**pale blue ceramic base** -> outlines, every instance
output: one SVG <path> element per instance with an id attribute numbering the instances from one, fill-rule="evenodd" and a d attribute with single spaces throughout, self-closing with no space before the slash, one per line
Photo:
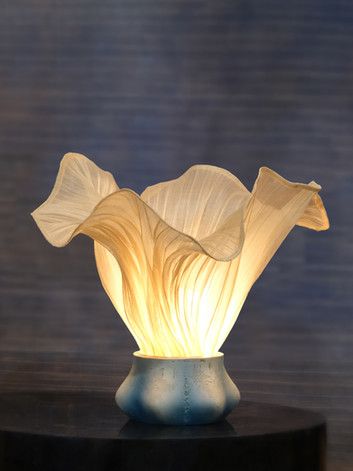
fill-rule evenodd
<path id="1" fill-rule="evenodd" d="M 135 352 L 132 367 L 127 377 L 117 391 L 115 398 L 118 405 L 129 417 L 135 420 L 148 423 L 171 425 L 187 425 L 206 424 L 222 420 L 238 403 L 240 399 L 240 392 L 227 373 L 224 366 L 224 357 L 222 353 L 210 358 L 189 358 L 177 359 L 157 357 L 147 357 Z"/>

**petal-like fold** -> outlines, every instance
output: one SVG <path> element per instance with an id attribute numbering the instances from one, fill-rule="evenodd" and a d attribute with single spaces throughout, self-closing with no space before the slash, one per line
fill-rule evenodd
<path id="1" fill-rule="evenodd" d="M 328 228 L 329 224 L 326 212 L 318 193 L 321 187 L 314 182 L 307 184 L 296 183 L 288 181 L 275 172 L 266 167 L 262 167 L 254 186 L 251 199 L 245 220 L 245 229 L 246 235 L 239 270 L 239 277 L 249 282 L 249 289 L 258 277 L 292 228 L 297 224 L 314 230 L 324 230 Z"/>
<path id="2" fill-rule="evenodd" d="M 68 153 L 62 159 L 57 177 L 52 191 L 47 200 L 32 213 L 32 216 L 45 237 L 52 245 L 59 247 L 66 245 L 70 240 L 75 230 L 91 213 L 96 205 L 105 197 L 119 189 L 112 175 L 108 172 L 102 170 L 86 157 L 80 154 L 72 153 Z"/>
<path id="3" fill-rule="evenodd" d="M 183 334 L 185 326 L 177 316 L 171 316 L 170 291 L 170 280 L 177 278 L 181 260 L 201 254 L 206 257 L 201 245 L 192 238 L 173 229 L 166 223 L 145 203 L 132 190 L 122 189 L 108 196 L 99 203 L 89 217 L 79 225 L 72 236 L 82 233 L 96 240 L 96 260 L 102 283 L 143 352 L 156 355 L 163 353 L 171 356 L 182 355 L 192 350 L 192 346 L 188 346 Z M 122 292 L 124 304 L 119 306 L 117 298 Z"/>
<path id="4" fill-rule="evenodd" d="M 188 170 L 180 177 L 174 180 L 160 183 L 147 188 L 140 197 L 165 221 L 173 228 L 197 240 L 207 254 L 216 259 L 224 261 L 230 260 L 237 256 L 241 250 L 244 233 L 243 222 L 245 209 L 250 197 L 250 193 L 236 177 L 224 169 L 208 165 L 195 165 Z"/>
<path id="5" fill-rule="evenodd" d="M 329 220 L 324 206 L 321 198 L 318 193 L 314 193 L 309 203 L 300 219 L 297 221 L 297 225 L 318 231 L 321 231 L 329 229 Z M 321 187 L 318 188 L 321 189 Z"/>
<path id="6" fill-rule="evenodd" d="M 299 225 L 316 230 L 324 230 L 329 228 L 329 220 L 318 192 L 322 188 L 314 182 L 308 184 L 294 183 L 285 179 L 275 172 L 263 166 L 260 171 L 252 191 L 251 198 L 246 211 L 244 226 L 245 235 L 244 242 L 240 256 L 231 261 L 228 267 L 218 262 L 210 275 L 212 289 L 208 299 L 202 303 L 203 312 L 208 312 L 209 322 L 208 335 L 205 341 L 207 345 L 212 345 L 212 352 L 218 351 L 227 337 L 237 318 L 249 291 L 288 234 L 295 225 Z"/>

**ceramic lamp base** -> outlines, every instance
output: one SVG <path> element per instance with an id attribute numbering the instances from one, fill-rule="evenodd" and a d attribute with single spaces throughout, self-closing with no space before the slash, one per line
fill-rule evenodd
<path id="1" fill-rule="evenodd" d="M 115 397 L 117 405 L 132 419 L 147 423 L 171 425 L 191 425 L 212 423 L 222 420 L 238 403 L 240 399 L 240 392 L 227 373 L 224 366 L 224 357 L 222 353 L 210 358 L 168 358 L 144 356 L 135 351 L 132 367 L 127 377 L 117 391 Z"/>

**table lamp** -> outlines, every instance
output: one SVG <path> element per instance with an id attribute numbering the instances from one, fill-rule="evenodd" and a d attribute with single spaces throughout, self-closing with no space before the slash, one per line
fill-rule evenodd
<path id="1" fill-rule="evenodd" d="M 116 403 L 133 419 L 149 423 L 182 425 L 211 423 L 223 419 L 240 401 L 239 391 L 226 372 L 221 348 L 236 320 L 249 291 L 291 229 L 297 224 L 317 231 L 329 229 L 329 221 L 318 191 L 322 188 L 314 182 L 308 184 L 292 183 L 266 167 L 262 167 L 251 192 L 230 172 L 211 165 L 194 165 L 177 179 L 147 187 L 140 195 L 129 189 L 120 189 L 111 174 L 101 169 L 83 155 L 70 153 L 62 159 L 54 187 L 49 198 L 31 214 L 44 236 L 53 246 L 62 247 L 78 234 L 85 234 L 93 239 L 96 264 L 103 287 L 140 348 L 134 353 L 131 371 L 116 393 Z"/>

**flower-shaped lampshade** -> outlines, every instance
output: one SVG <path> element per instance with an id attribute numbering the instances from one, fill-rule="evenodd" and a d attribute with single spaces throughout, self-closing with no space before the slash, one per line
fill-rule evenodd
<path id="1" fill-rule="evenodd" d="M 66 154 L 62 160 L 55 185 L 49 197 L 32 215 L 47 240 L 54 246 L 62 247 L 78 234 L 85 234 L 93 239 L 98 272 L 104 288 L 138 345 L 142 355 L 166 357 L 208 357 L 216 355 L 233 326 L 249 291 L 291 229 L 298 225 L 319 231 L 329 228 L 328 218 L 318 192 L 322 188 L 314 182 L 307 184 L 291 183 L 268 168 L 261 168 L 251 193 L 234 175 L 223 169 L 207 165 L 194 165 L 179 178 L 148 187 L 140 196 L 130 189 L 120 189 L 111 174 L 102 170 L 81 154 Z"/>

